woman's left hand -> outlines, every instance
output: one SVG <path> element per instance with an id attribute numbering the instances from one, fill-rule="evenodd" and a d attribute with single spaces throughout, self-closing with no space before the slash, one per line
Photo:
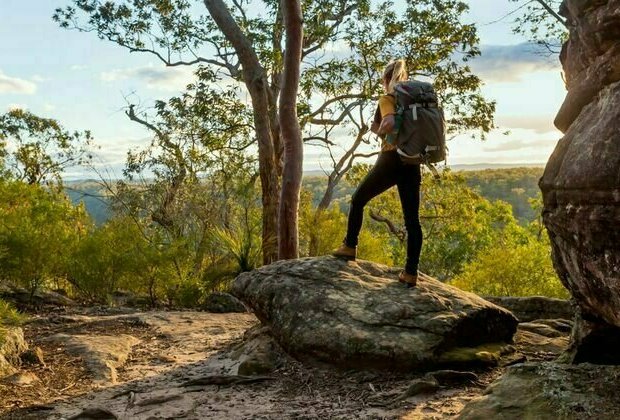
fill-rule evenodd
<path id="1" fill-rule="evenodd" d="M 389 114 L 391 115 L 387 115 L 383 118 L 377 134 L 381 135 L 390 133 L 394 130 L 395 124 L 395 118 L 393 114 Z"/>

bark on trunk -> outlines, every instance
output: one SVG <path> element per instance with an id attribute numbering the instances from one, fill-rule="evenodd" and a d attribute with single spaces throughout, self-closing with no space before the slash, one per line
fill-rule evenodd
<path id="1" fill-rule="evenodd" d="M 262 193 L 263 218 L 262 235 L 263 263 L 268 264 L 276 260 L 278 252 L 278 236 L 277 225 L 279 192 L 280 192 L 275 156 L 274 143 L 269 116 L 270 112 L 267 73 L 260 63 L 253 47 L 231 15 L 223 0 L 204 0 L 205 6 L 218 27 L 236 51 L 243 69 L 243 79 L 250 94 L 252 102 L 255 130 L 258 143 L 259 165 Z"/>
<path id="2" fill-rule="evenodd" d="M 300 126 L 297 116 L 297 95 L 300 77 L 300 67 L 303 43 L 303 32 L 301 4 L 299 0 L 281 0 L 281 6 L 286 36 L 286 44 L 284 58 L 284 67 L 282 79 L 282 89 L 279 102 L 279 115 L 281 135 L 284 148 L 284 163 L 279 214 L 279 259 L 288 259 L 297 258 L 299 254 L 298 227 L 298 219 L 299 199 L 302 176 L 303 154 L 303 146 Z"/>

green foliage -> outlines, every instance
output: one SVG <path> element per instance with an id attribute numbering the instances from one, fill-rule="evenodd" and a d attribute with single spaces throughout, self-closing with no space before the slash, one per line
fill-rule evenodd
<path id="1" fill-rule="evenodd" d="M 479 253 L 474 260 L 466 265 L 463 270 L 450 284 L 481 295 L 504 296 L 524 296 L 539 295 L 560 298 L 569 298 L 569 293 L 562 285 L 553 268 L 551 260 L 549 244 L 547 240 L 541 240 L 531 237 L 523 243 L 516 243 L 510 238 L 504 238 Z M 547 238 L 546 234 L 543 238 Z"/>
<path id="2" fill-rule="evenodd" d="M 113 219 L 93 231 L 79 242 L 72 257 L 73 263 L 68 271 L 68 279 L 78 295 L 92 302 L 107 302 L 115 291 L 120 290 L 131 291 L 139 295 L 148 297 L 151 305 L 157 305 L 161 303 L 178 306 L 184 306 L 193 299 L 188 291 L 197 282 L 191 273 L 191 259 L 185 242 L 181 239 L 171 242 L 159 232 L 128 217 L 121 216 Z M 195 298 L 201 297 L 199 292 Z"/>
<path id="3" fill-rule="evenodd" d="M 39 185 L 29 185 L 18 181 L 0 180 L 0 282 L 7 282 L 25 287 L 32 292 L 46 282 L 64 278 L 67 268 L 71 263 L 70 259 L 71 251 L 80 238 L 91 224 L 82 206 L 74 207 L 62 192 L 54 189 L 47 189 Z"/>
<path id="4" fill-rule="evenodd" d="M 422 187 L 421 220 L 425 237 L 421 259 L 421 270 L 431 274 L 442 280 L 446 280 L 460 273 L 464 265 L 472 260 L 478 251 L 489 246 L 498 233 L 516 224 L 509 205 L 500 201 L 491 202 L 469 188 L 461 174 L 446 172 L 438 184 L 430 175 L 424 176 Z"/>
<path id="5" fill-rule="evenodd" d="M 0 346 L 2 346 L 4 337 L 3 336 L 5 332 L 7 327 L 20 325 L 23 321 L 24 317 L 20 314 L 8 303 L 0 299 Z"/>
<path id="6" fill-rule="evenodd" d="M 345 234 L 346 226 L 346 215 L 341 212 L 338 207 L 334 205 L 325 210 L 317 209 L 312 199 L 312 194 L 308 189 L 303 189 L 301 193 L 299 220 L 299 227 L 300 255 L 305 256 L 309 256 L 324 255 L 328 254 L 342 243 Z"/>
<path id="7" fill-rule="evenodd" d="M 56 120 L 39 117 L 29 112 L 17 109 L 0 116 L 0 173 L 30 184 L 40 184 L 51 181 L 60 182 L 63 170 L 69 167 L 83 165 L 89 162 L 92 157 L 89 153 L 89 149 L 92 145 L 92 138 L 90 132 L 70 132 L 64 129 Z"/>
<path id="8" fill-rule="evenodd" d="M 445 170 L 440 182 L 436 182 L 430 174 L 424 174 L 421 189 L 421 199 L 420 216 L 424 237 L 424 241 L 420 263 L 420 270 L 445 281 L 461 272 L 463 266 L 474 258 L 478 251 L 490 245 L 499 232 L 516 223 L 511 214 L 510 206 L 500 201 L 492 203 L 468 187 L 462 175 Z M 404 225 L 401 207 L 396 188 L 392 188 L 370 202 L 367 210 L 366 225 L 375 237 L 388 234 L 388 238 L 384 238 L 382 248 L 389 245 L 390 249 L 387 253 L 391 256 L 394 264 L 403 265 L 405 260 L 406 232 Z M 370 168 L 365 165 L 357 165 L 348 175 L 349 183 L 358 184 Z"/>
<path id="9" fill-rule="evenodd" d="M 16 311 L 10 304 L 0 299 L 0 328 L 3 326 L 15 326 L 20 325 L 23 321 L 23 316 Z"/>
<path id="10" fill-rule="evenodd" d="M 560 9 L 562 2 L 561 0 L 538 0 L 534 1 L 514 0 L 509 1 L 518 4 L 518 9 L 519 13 L 514 21 L 513 30 L 515 34 L 523 35 L 531 41 L 543 47 L 543 51 L 550 54 L 559 53 L 562 43 L 568 39 L 568 28 L 564 22 L 564 18 L 556 14 Z"/>

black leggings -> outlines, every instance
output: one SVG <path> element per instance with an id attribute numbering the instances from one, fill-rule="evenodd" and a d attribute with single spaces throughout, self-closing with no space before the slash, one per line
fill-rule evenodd
<path id="1" fill-rule="evenodd" d="M 407 259 L 405 267 L 406 272 L 412 274 L 417 273 L 423 238 L 422 232 L 419 220 L 420 192 L 421 174 L 419 165 L 406 165 L 402 163 L 396 151 L 386 151 L 380 153 L 376 163 L 358 187 L 352 197 L 348 218 L 347 234 L 345 240 L 345 244 L 350 247 L 356 247 L 358 243 L 358 237 L 362 224 L 364 206 L 373 198 L 395 185 L 397 186 L 404 216 L 407 233 Z"/>

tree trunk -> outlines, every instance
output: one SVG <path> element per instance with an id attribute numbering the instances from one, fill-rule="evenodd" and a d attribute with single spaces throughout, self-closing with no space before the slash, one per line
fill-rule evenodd
<path id="1" fill-rule="evenodd" d="M 268 264 L 276 260 L 278 255 L 278 236 L 277 225 L 279 192 L 280 192 L 274 146 L 269 116 L 270 111 L 267 73 L 258 60 L 256 52 L 250 42 L 235 21 L 223 0 L 204 0 L 204 4 L 218 27 L 236 51 L 243 69 L 243 79 L 250 94 L 252 102 L 255 130 L 258 143 L 259 165 L 262 193 L 263 218 L 262 237 L 263 263 Z"/>
<path id="2" fill-rule="evenodd" d="M 298 214 L 303 165 L 303 146 L 300 126 L 297 115 L 297 95 L 300 77 L 300 67 L 303 43 L 303 34 L 302 13 L 300 0 L 281 0 L 281 6 L 286 37 L 286 44 L 284 56 L 284 66 L 282 78 L 282 87 L 279 103 L 279 116 L 281 135 L 284 148 L 284 162 L 279 213 L 279 259 L 288 259 L 297 258 L 299 254 L 298 225 Z"/>

